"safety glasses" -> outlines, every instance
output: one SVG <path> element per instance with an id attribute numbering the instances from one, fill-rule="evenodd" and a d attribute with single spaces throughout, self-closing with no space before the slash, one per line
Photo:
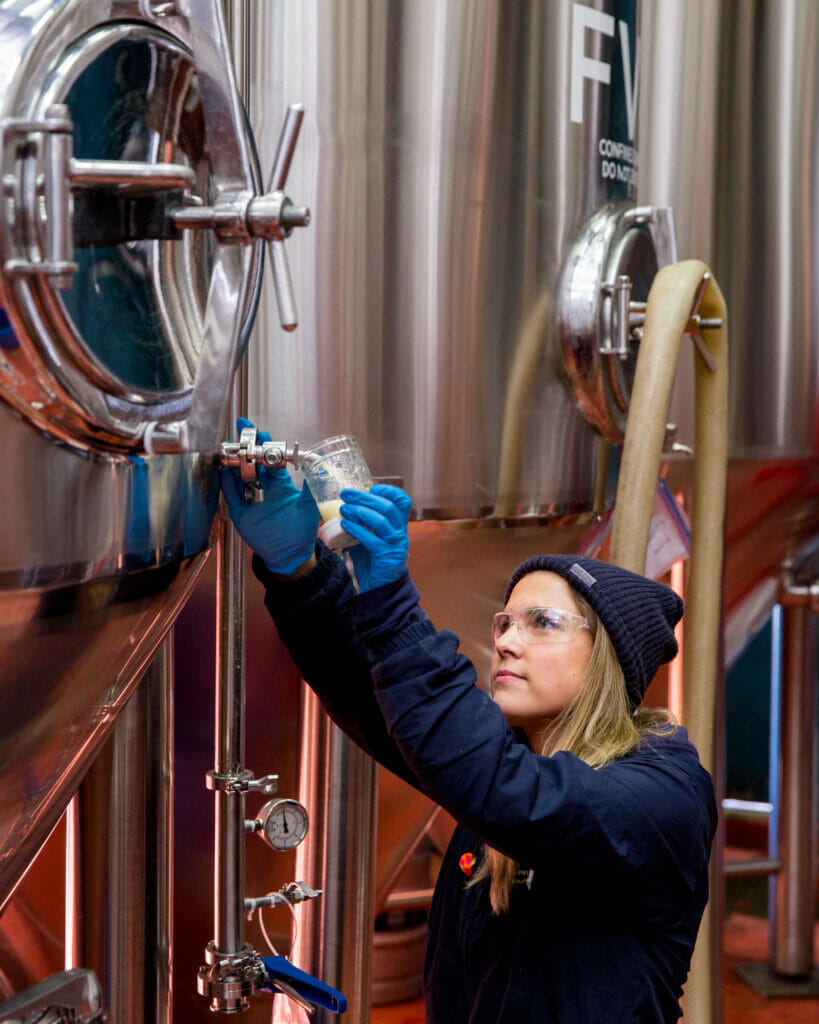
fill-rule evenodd
<path id="1" fill-rule="evenodd" d="M 580 629 L 589 628 L 588 620 L 582 616 L 551 607 L 531 607 L 514 614 L 503 611 L 494 615 L 491 630 L 491 642 L 493 650 L 499 639 L 504 636 L 513 624 L 516 625 L 520 639 L 527 644 L 565 643 L 573 639 Z"/>

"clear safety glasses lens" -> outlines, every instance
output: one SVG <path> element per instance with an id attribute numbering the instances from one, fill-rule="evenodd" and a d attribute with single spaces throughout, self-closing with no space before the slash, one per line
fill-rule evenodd
<path id="1" fill-rule="evenodd" d="M 499 612 L 493 617 L 491 635 L 491 639 L 493 650 L 498 640 L 515 624 L 522 641 L 529 644 L 556 643 L 564 643 L 572 640 L 579 630 L 589 626 L 587 619 L 581 616 L 558 609 L 547 607 L 535 607 L 526 609 L 513 615 L 507 612 Z"/>

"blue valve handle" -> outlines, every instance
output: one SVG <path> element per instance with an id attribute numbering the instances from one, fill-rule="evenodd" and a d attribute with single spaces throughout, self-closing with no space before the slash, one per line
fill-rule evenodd
<path id="1" fill-rule="evenodd" d="M 287 987 L 295 990 L 297 994 L 313 1004 L 337 1014 L 345 1012 L 347 1008 L 347 999 L 342 993 L 298 968 L 282 955 L 260 958 L 268 975 L 268 982 L 262 986 L 273 990 L 277 988 L 277 979 L 281 979 L 283 983 L 282 992 Z"/>

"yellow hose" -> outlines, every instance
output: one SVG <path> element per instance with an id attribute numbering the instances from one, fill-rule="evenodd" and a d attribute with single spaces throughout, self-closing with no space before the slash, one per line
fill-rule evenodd
<path id="1" fill-rule="evenodd" d="M 672 388 L 681 341 L 697 295 L 707 275 L 708 285 L 698 311 L 703 318 L 719 318 L 723 326 L 699 332 L 716 366 L 712 372 L 698 356 L 695 361 L 696 404 L 695 457 L 691 517 L 692 535 L 683 647 L 683 720 L 706 768 L 713 774 L 715 693 L 721 679 L 719 663 L 725 497 L 726 488 L 728 364 L 726 307 L 721 291 L 703 262 L 690 259 L 664 268 L 656 275 L 647 301 L 646 318 L 631 397 L 615 505 L 610 561 L 637 572 L 644 573 L 653 505 Z M 707 1024 L 713 1016 L 712 969 L 714 950 L 710 905 L 702 921 L 684 997 L 685 1018 L 695 1024 Z"/>

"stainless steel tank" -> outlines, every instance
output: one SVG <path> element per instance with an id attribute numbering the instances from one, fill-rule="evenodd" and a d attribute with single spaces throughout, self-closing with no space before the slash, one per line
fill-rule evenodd
<path id="1" fill-rule="evenodd" d="M 609 298 L 593 289 L 631 271 L 636 298 L 644 297 L 656 266 L 673 255 L 664 239 L 659 256 L 652 225 L 633 214 L 637 173 L 634 3 L 444 2 L 327 3 L 282 1 L 248 10 L 265 57 L 252 60 L 250 109 L 262 149 L 268 145 L 264 111 L 297 94 L 311 112 L 295 167 L 317 216 L 316 230 L 293 251 L 293 273 L 306 310 L 292 346 L 269 345 L 271 309 L 263 298 L 251 360 L 250 413 L 260 422 L 309 442 L 341 430 L 357 436 L 376 475 L 400 476 L 414 498 L 417 515 L 427 520 L 488 516 L 501 501 L 508 514 L 553 516 L 592 507 L 599 438 L 566 383 L 572 373 L 591 389 L 608 390 L 608 381 L 586 381 L 599 356 L 587 339 L 605 321 Z M 612 363 L 612 378 L 629 377 L 634 353 Z M 622 421 L 622 411 L 595 411 L 591 418 Z M 569 298 L 579 300 L 575 323 L 562 305 Z"/>
<path id="2" fill-rule="evenodd" d="M 535 551 L 572 549 L 580 542 L 590 510 L 611 505 L 606 440 L 616 440 L 627 408 L 632 349 L 617 358 L 616 284 L 628 272 L 636 300 L 644 297 L 657 265 L 678 255 L 709 261 L 727 295 L 732 346 L 732 393 L 726 563 L 726 650 L 733 659 L 770 610 L 782 564 L 817 532 L 816 341 L 808 314 L 813 302 L 811 246 L 813 124 L 791 97 L 802 90 L 811 110 L 814 90 L 807 54 L 817 52 L 810 5 L 782 2 L 750 17 L 745 4 L 659 0 L 641 5 L 639 34 L 628 5 L 572 2 L 282 3 L 257 8 L 249 107 L 263 151 L 267 142 L 262 97 L 276 97 L 275 109 L 297 94 L 315 114 L 296 164 L 318 227 L 299 239 L 293 265 L 298 292 L 311 297 L 293 346 L 266 354 L 272 312 L 263 298 L 250 359 L 250 414 L 259 424 L 306 441 L 344 430 L 357 436 L 376 475 L 399 476 L 414 498 L 411 567 L 434 621 L 454 628 L 481 671 L 487 664 L 485 625 L 515 560 Z M 693 443 L 693 346 L 684 343 L 674 411 L 681 443 Z M 797 231 L 776 228 L 775 262 L 762 228 L 785 203 L 807 212 Z M 684 496 L 690 488 L 692 458 L 682 449 L 669 453 L 669 482 Z M 773 188 L 761 199 L 749 186 L 767 166 L 765 181 L 800 185 L 799 199 Z M 803 268 L 778 289 L 772 285 L 788 266 Z M 657 211 L 672 208 L 676 235 Z M 802 310 L 798 333 L 787 308 Z M 787 155 L 795 138 L 801 167 Z M 776 31 L 763 32 L 765 17 L 778 21 Z M 305 388 L 281 388 L 281 380 L 304 382 Z M 767 70 L 750 71 L 761 52 Z M 639 107 L 629 106 L 639 76 Z M 795 45 L 797 64 L 783 54 Z"/>
<path id="3" fill-rule="evenodd" d="M 252 196 L 259 190 L 255 157 L 232 76 L 218 8 L 209 3 L 171 4 L 90 0 L 55 3 L 9 0 L 0 4 L 0 131 L 4 202 L 0 225 L 0 434 L 3 446 L 4 509 L 0 556 L 0 908 L 56 821 L 189 592 L 208 552 L 218 493 L 215 456 L 221 439 L 233 369 L 244 346 L 258 291 L 261 254 L 256 244 L 224 245 L 212 232 L 189 231 L 173 220 L 174 212 L 198 209 L 226 194 Z"/>
<path id="4" fill-rule="evenodd" d="M 719 3 L 662 0 L 642 6 L 643 73 L 639 117 L 641 139 L 639 200 L 671 206 L 675 209 L 679 255 L 704 259 L 711 265 L 728 304 L 730 343 L 729 460 L 726 523 L 726 660 L 731 664 L 772 609 L 782 565 L 810 543 L 817 530 L 817 376 L 819 372 L 819 333 L 816 231 L 816 108 L 819 101 L 816 73 L 819 26 L 815 5 L 797 0 L 762 3 L 726 0 Z M 673 413 L 683 441 L 693 440 L 692 351 L 683 349 Z M 683 487 L 687 466 L 676 468 Z"/>
<path id="5" fill-rule="evenodd" d="M 635 359 L 622 302 L 645 300 L 657 267 L 676 258 L 670 213 L 637 203 L 637 33 L 635 4 L 422 0 L 369 3 L 283 0 L 244 9 L 250 30 L 248 109 L 265 162 L 271 143 L 265 112 L 299 97 L 310 112 L 292 170 L 315 217 L 314 229 L 291 247 L 292 272 L 304 311 L 298 331 L 282 346 L 276 337 L 272 306 L 263 295 L 249 353 L 249 416 L 277 436 L 309 442 L 340 432 L 355 434 L 375 475 L 400 479 L 414 499 L 411 567 L 433 620 L 456 631 L 482 674 L 487 663 L 486 627 L 512 565 L 533 551 L 569 549 L 578 542 L 593 509 L 607 506 L 610 442 L 621 439 Z M 347 968 L 343 951 L 362 945 L 353 934 L 321 934 L 321 923 L 356 920 L 355 893 L 326 893 L 333 909 L 304 908 L 296 953 L 342 988 Z M 314 836 L 300 865 L 342 861 L 351 839 L 338 825 L 338 807 L 312 806 Z M 400 822 L 379 870 L 393 870 L 406 834 L 426 813 L 413 793 L 379 806 L 382 821 Z M 365 793 L 346 792 L 348 830 L 356 829 Z M 317 733 L 301 740 L 319 758 Z M 353 1019 L 366 1019 L 366 1007 L 357 1001 Z"/>

